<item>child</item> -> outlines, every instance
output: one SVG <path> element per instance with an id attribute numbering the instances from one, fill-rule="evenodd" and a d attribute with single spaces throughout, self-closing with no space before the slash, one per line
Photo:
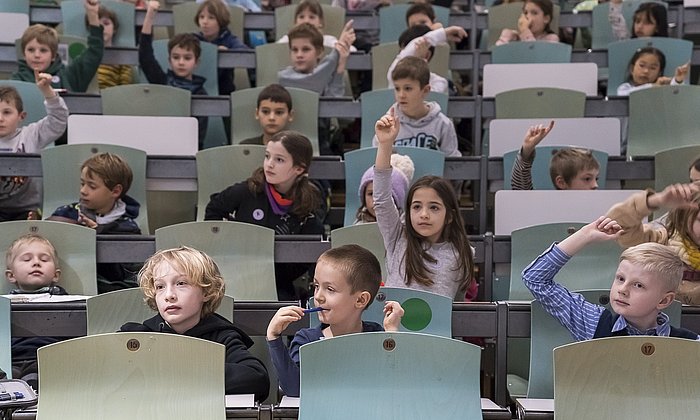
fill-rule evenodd
<path id="1" fill-rule="evenodd" d="M 394 86 L 392 75 L 394 69 L 400 60 L 409 56 L 414 56 L 429 62 L 433 56 L 435 46 L 439 45 L 443 45 L 450 41 L 458 42 L 467 36 L 466 32 L 463 27 L 455 26 L 430 30 L 426 25 L 415 25 L 408 28 L 399 38 L 399 45 L 401 50 L 390 66 L 387 73 L 388 85 L 392 89 Z M 434 92 L 438 92 L 446 94 L 450 94 L 449 85 L 447 79 L 430 71 L 430 90 Z"/>
<path id="2" fill-rule="evenodd" d="M 35 294 L 48 293 L 52 295 L 66 295 L 67 293 L 63 288 L 57 285 L 61 273 L 56 250 L 49 240 L 35 234 L 26 234 L 16 239 L 7 250 L 5 275 L 8 281 L 17 287 L 11 291 L 11 294 Z M 38 348 L 61 341 L 53 337 L 36 336 L 38 337 L 20 337 L 12 338 L 12 378 L 24 380 L 36 390 L 38 389 L 38 370 L 36 353 Z"/>
<path id="3" fill-rule="evenodd" d="M 45 147 L 62 136 L 66 129 L 69 112 L 65 103 L 54 91 L 51 87 L 51 74 L 37 72 L 34 78 L 38 87 L 45 99 L 45 105 L 47 116 L 36 122 L 20 128 L 21 123 L 27 115 L 23 108 L 23 100 L 15 88 L 10 86 L 0 86 L 0 150 L 4 152 L 23 153 L 37 153 Z M 0 221 L 23 220 L 29 217 L 30 212 L 36 212 L 41 204 L 41 179 L 16 176 L 11 177 L 0 177 Z"/>
<path id="4" fill-rule="evenodd" d="M 269 389 L 269 379 L 267 371 L 262 362 L 250 354 L 248 348 L 253 345 L 253 341 L 247 334 L 219 315 L 215 313 L 225 295 L 225 283 L 214 260 L 204 253 L 195 249 L 183 246 L 179 248 L 158 251 L 148 259 L 139 273 L 139 284 L 145 296 L 145 303 L 158 314 L 142 323 L 128 323 L 121 326 L 120 332 L 153 332 L 177 334 L 198 338 L 222 344 L 226 347 L 224 369 L 226 394 L 238 394 L 253 393 L 259 402 L 267 397 Z"/>
<path id="5" fill-rule="evenodd" d="M 250 48 L 239 39 L 236 35 L 232 34 L 228 28 L 230 21 L 230 12 L 227 5 L 220 0 L 205 0 L 199 7 L 195 16 L 194 20 L 200 29 L 200 32 L 195 34 L 198 39 L 203 42 L 208 42 L 217 45 L 220 50 L 250 50 Z M 218 70 L 219 95 L 230 95 L 235 89 L 232 70 L 223 68 Z"/>
<path id="6" fill-rule="evenodd" d="M 640 192 L 631 196 L 626 200 L 613 206 L 606 215 L 618 221 L 623 230 L 622 234 L 617 238 L 620 245 L 626 247 L 646 242 L 654 242 L 667 245 L 679 256 L 685 265 L 682 275 L 682 280 L 678 293 L 678 299 L 687 304 L 700 304 L 700 235 L 699 204 L 698 194 L 700 187 L 696 183 L 674 184 L 657 193 L 650 190 Z M 666 208 L 670 210 L 663 222 L 642 223 L 651 213 L 660 208 Z"/>
<path id="7" fill-rule="evenodd" d="M 308 23 L 317 28 L 319 32 L 323 33 L 324 19 L 323 9 L 320 3 L 316 0 L 302 0 L 297 6 L 294 13 L 294 25 L 298 25 L 302 23 Z M 323 34 L 323 46 L 330 48 L 334 48 L 338 40 L 335 36 L 327 34 Z M 277 43 L 288 43 L 290 38 L 286 34 L 277 41 Z M 354 46 L 350 45 L 350 51 L 353 52 L 358 51 Z"/>
<path id="8" fill-rule="evenodd" d="M 691 183 L 700 181 L 700 156 L 697 156 L 692 162 L 689 167 L 689 179 Z"/>
<path id="9" fill-rule="evenodd" d="M 151 83 L 172 86 L 188 90 L 194 95 L 207 95 L 204 85 L 206 81 L 204 77 L 194 74 L 194 70 L 199 63 L 201 49 L 199 41 L 194 34 L 178 34 L 171 38 L 168 44 L 169 63 L 171 68 L 164 72 L 155 58 L 152 46 L 153 37 L 152 30 L 155 16 L 160 6 L 159 1 L 151 0 L 147 4 L 147 9 L 142 28 L 138 50 L 139 58 L 139 64 L 147 79 Z M 202 149 L 207 130 L 208 121 L 207 117 L 198 117 L 199 129 L 199 148 Z"/>
<path id="10" fill-rule="evenodd" d="M 459 151 L 456 133 L 453 122 L 441 112 L 441 108 L 437 102 L 427 102 L 425 99 L 430 89 L 430 73 L 427 63 L 421 58 L 409 56 L 398 62 L 392 73 L 396 103 L 392 105 L 388 112 L 396 116 L 397 121 L 400 121 L 400 130 L 395 138 L 395 146 L 405 146 L 422 147 L 441 151 L 447 156 L 462 156 Z M 373 146 L 379 144 L 376 134 L 373 140 Z"/>
<path id="11" fill-rule="evenodd" d="M 689 71 L 689 63 L 677 67 L 673 78 L 663 76 L 666 62 L 664 53 L 653 47 L 647 47 L 637 50 L 630 60 L 628 68 L 629 70 L 628 81 L 620 85 L 617 90 L 618 96 L 628 96 L 632 92 L 656 86 L 667 85 L 678 85 L 683 83 Z"/>
<path id="12" fill-rule="evenodd" d="M 132 182 L 133 174 L 127 163 L 117 155 L 106 153 L 93 155 L 82 164 L 80 178 L 80 201 L 57 208 L 49 219 L 82 225 L 96 230 L 96 234 L 141 234 L 140 228 L 135 220 L 139 214 L 140 204 L 127 194 Z M 134 278 L 139 266 L 134 264 L 100 263 L 97 265 L 98 283 L 98 292 L 103 293 L 107 291 L 136 286 Z"/>
<path id="13" fill-rule="evenodd" d="M 633 32 L 631 38 L 646 37 L 668 37 L 668 23 L 666 6 L 659 3 L 649 2 L 640 4 L 633 17 Z M 618 40 L 624 40 L 630 38 L 626 22 L 622 10 L 622 0 L 612 0 L 610 4 L 609 13 L 609 18 L 614 36 Z"/>
<path id="14" fill-rule="evenodd" d="M 111 64 L 101 64 L 97 71 L 97 78 L 100 90 L 110 87 L 130 84 L 134 82 L 133 68 L 129 65 Z M 119 21 L 116 13 L 100 5 L 98 12 L 98 16 L 103 29 L 103 34 L 104 46 L 108 47 L 112 46 L 113 37 L 118 33 L 119 27 Z M 86 15 L 86 23 L 88 22 Z"/>
<path id="15" fill-rule="evenodd" d="M 440 22 L 436 22 L 436 16 L 433 8 L 430 3 L 414 3 L 406 10 L 406 24 L 408 28 L 419 25 L 423 25 L 428 27 L 432 30 L 442 28 L 442 24 Z"/>
<path id="16" fill-rule="evenodd" d="M 458 200 L 449 181 L 437 176 L 425 176 L 416 181 L 407 193 L 405 224 L 400 220 L 398 209 L 392 204 L 390 183 L 392 170 L 390 160 L 393 144 L 400 130 L 400 120 L 396 117 L 392 108 L 389 114 L 382 117 L 375 125 L 375 136 L 379 145 L 376 156 L 374 182 L 374 204 L 378 226 L 383 238 L 387 254 L 387 274 L 386 287 L 405 287 L 432 292 L 454 299 L 463 300 L 467 288 L 471 280 L 474 265 L 473 254 L 459 210 Z"/>
<path id="17" fill-rule="evenodd" d="M 582 228 L 559 243 L 554 244 L 528 266 L 522 273 L 523 282 L 546 311 L 568 329 L 576 340 L 584 340 L 614 336 L 645 335 L 671 336 L 697 340 L 699 335 L 684 329 L 670 326 L 668 316 L 661 311 L 673 302 L 683 269 L 683 264 L 674 250 L 666 246 L 648 243 L 629 248 L 622 253 L 617 271 L 610 290 L 610 303 L 613 311 L 586 301 L 580 294 L 571 292 L 553 280 L 556 274 L 566 262 L 586 246 L 598 242 L 619 238 L 625 229 L 613 219 L 603 216 Z"/>
<path id="18" fill-rule="evenodd" d="M 262 11 L 260 5 L 253 0 L 221 0 L 223 4 L 233 7 L 238 7 L 243 9 L 247 12 L 257 13 Z M 196 3 L 202 3 L 206 0 L 197 0 Z"/>
<path id="19" fill-rule="evenodd" d="M 321 326 L 302 329 L 295 334 L 289 350 L 283 344 L 281 335 L 290 323 L 300 320 L 305 314 L 305 310 L 297 305 L 280 308 L 270 321 L 267 331 L 267 339 L 271 358 L 278 374 L 280 387 L 287 396 L 299 396 L 300 379 L 299 374 L 299 349 L 302 345 L 323 339 L 347 334 L 377 331 L 398 331 L 398 327 L 404 311 L 396 301 L 386 301 L 384 308 L 384 328 L 376 323 L 361 321 L 362 313 L 373 301 L 379 289 L 381 280 L 381 267 L 376 257 L 368 250 L 353 244 L 330 249 L 319 256 L 314 277 L 314 301 L 322 310 L 318 312 Z"/>
<path id="20" fill-rule="evenodd" d="M 406 193 L 412 180 L 415 168 L 413 162 L 410 157 L 397 154 L 391 154 L 391 167 L 398 169 L 392 172 L 391 176 L 392 192 L 392 196 L 394 204 L 399 210 L 400 216 L 402 216 L 404 209 Z M 354 224 L 359 224 L 376 222 L 376 215 L 374 209 L 373 188 L 374 168 L 370 167 L 362 176 L 358 192 L 359 193 L 360 203 Z"/>
<path id="21" fill-rule="evenodd" d="M 266 145 L 274 135 L 286 129 L 293 119 L 292 99 L 289 91 L 279 84 L 270 84 L 259 93 L 255 112 L 255 119 L 258 120 L 262 130 L 262 135 L 243 140 L 239 144 L 249 144 Z"/>
<path id="22" fill-rule="evenodd" d="M 64 66 L 58 54 L 58 35 L 54 29 L 40 24 L 33 25 L 26 29 L 20 40 L 23 56 L 18 62 L 18 71 L 12 74 L 12 79 L 30 82 L 35 82 L 36 72 L 52 74 L 51 84 L 54 89 L 65 89 L 75 92 L 85 92 L 96 73 L 103 56 L 103 31 L 98 14 L 99 2 L 94 0 L 83 0 L 89 25 L 88 28 L 87 49 L 77 57 L 72 60 L 70 65 Z"/>
<path id="23" fill-rule="evenodd" d="M 601 166 L 589 150 L 574 148 L 563 148 L 556 151 L 552 156 L 550 163 L 550 177 L 555 188 L 559 190 L 591 190 L 599 188 L 597 181 Z M 516 190 L 533 190 L 531 170 L 535 155 L 535 148 L 546 136 L 554 126 L 554 120 L 547 127 L 540 125 L 530 127 L 514 163 L 511 176 L 511 189 Z"/>
<path id="24" fill-rule="evenodd" d="M 229 220 L 255 224 L 273 229 L 278 235 L 299 234 L 323 234 L 325 230 L 323 224 L 326 211 L 322 189 L 308 178 L 308 170 L 312 160 L 312 147 L 309 140 L 299 133 L 291 131 L 281 131 L 273 136 L 267 144 L 263 166 L 259 168 L 245 181 L 229 187 L 219 193 L 212 195 L 205 212 L 205 220 Z M 292 282 L 307 270 L 308 266 L 301 264 L 276 264 L 276 277 L 279 300 L 296 300 L 297 294 Z"/>
<path id="25" fill-rule="evenodd" d="M 551 0 L 526 0 L 523 7 L 523 12 L 518 21 L 518 30 L 504 29 L 496 42 L 496 46 L 515 41 L 536 41 L 559 42 L 559 36 L 552 30 L 550 26 L 553 15 L 553 5 Z"/>

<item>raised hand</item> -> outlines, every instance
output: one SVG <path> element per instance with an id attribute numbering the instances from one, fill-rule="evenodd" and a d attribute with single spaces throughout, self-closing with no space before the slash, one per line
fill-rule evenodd
<path id="1" fill-rule="evenodd" d="M 446 28 L 445 29 L 446 35 L 448 41 L 458 42 L 467 37 L 468 35 L 465 29 L 459 26 L 451 26 Z"/>
<path id="2" fill-rule="evenodd" d="M 523 141 L 522 148 L 522 157 L 527 160 L 530 160 L 533 153 L 536 147 L 549 133 L 552 129 L 554 125 L 553 119 L 548 126 L 542 125 L 542 124 L 529 127 L 529 128 Z"/>
<path id="3" fill-rule="evenodd" d="M 653 208 L 665 207 L 671 209 L 681 207 L 698 207 L 698 203 L 695 198 L 700 188 L 699 184 L 691 183 L 684 184 L 673 184 L 668 186 L 658 193 L 653 194 L 647 197 L 647 203 L 648 207 Z"/>
<path id="4" fill-rule="evenodd" d="M 395 117 L 395 112 L 393 107 L 391 107 L 389 113 L 381 117 L 375 124 L 375 132 L 380 146 L 393 145 L 400 129 L 400 125 L 398 121 Z"/>
<path id="5" fill-rule="evenodd" d="M 683 83 L 689 71 L 690 67 L 690 63 L 688 62 L 676 68 L 674 76 L 676 83 L 681 84 Z"/>
<path id="6" fill-rule="evenodd" d="M 99 9 L 99 0 L 84 0 L 84 7 L 86 12 L 86 16 L 88 20 L 88 23 L 92 26 L 99 26 L 99 17 L 98 13 Z"/>
<path id="7" fill-rule="evenodd" d="M 49 99 L 55 97 L 56 95 L 55 91 L 51 88 L 52 75 L 47 73 L 43 73 L 36 70 L 34 70 L 35 81 L 37 86 L 42 93 L 45 99 Z"/>

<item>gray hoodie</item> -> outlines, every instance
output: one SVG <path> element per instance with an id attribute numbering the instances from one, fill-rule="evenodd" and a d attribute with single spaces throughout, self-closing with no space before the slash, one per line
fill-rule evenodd
<path id="1" fill-rule="evenodd" d="M 455 127 L 451 119 L 442 113 L 438 102 L 425 102 L 429 108 L 429 112 L 423 117 L 419 119 L 413 119 L 403 114 L 399 107 L 395 102 L 392 106 L 396 117 L 400 122 L 400 129 L 394 144 L 396 146 L 406 146 L 427 148 L 441 151 L 447 156 L 462 156 L 458 149 L 458 144 Z M 378 144 L 376 136 L 373 139 L 373 145 L 377 146 Z M 390 109 L 387 114 L 392 110 Z"/>
<path id="2" fill-rule="evenodd" d="M 38 121 L 23 127 L 18 127 L 14 133 L 8 136 L 0 137 L 0 151 L 16 153 L 36 153 L 60 137 L 66 129 L 69 112 L 64 100 L 58 96 L 44 101 L 47 112 L 47 116 Z M 37 178 L 29 178 L 23 183 L 14 183 L 10 177 L 0 177 L 0 210 L 16 212 L 34 210 L 41 206 L 41 180 Z"/>

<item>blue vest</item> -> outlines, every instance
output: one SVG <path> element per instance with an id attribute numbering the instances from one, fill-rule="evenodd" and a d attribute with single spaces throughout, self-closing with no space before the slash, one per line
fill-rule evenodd
<path id="1" fill-rule="evenodd" d="M 605 309 L 600 318 L 593 338 L 602 338 L 618 336 L 629 336 L 627 329 L 620 330 L 612 333 L 612 329 L 619 316 L 618 314 L 614 314 L 607 309 Z M 684 338 L 694 340 L 698 340 L 698 334 L 686 329 L 678 328 L 671 326 L 670 337 Z"/>

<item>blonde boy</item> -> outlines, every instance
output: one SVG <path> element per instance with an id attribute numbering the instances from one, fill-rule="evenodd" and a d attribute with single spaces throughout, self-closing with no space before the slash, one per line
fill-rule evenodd
<path id="1" fill-rule="evenodd" d="M 686 338 L 695 340 L 699 338 L 696 333 L 669 325 L 669 316 L 661 311 L 673 303 L 684 269 L 684 264 L 673 249 L 657 243 L 645 243 L 629 248 L 623 252 L 610 291 L 610 302 L 613 312 L 603 307 L 586 301 L 580 294 L 570 292 L 563 286 L 554 281 L 554 277 L 567 261 L 587 245 L 619 238 L 622 233 L 620 225 L 614 220 L 602 216 L 559 243 L 555 243 L 527 267 L 522 274 L 523 281 L 535 298 L 549 314 L 556 318 L 578 340 L 616 336 L 639 335 L 653 335 Z"/>
<path id="2" fill-rule="evenodd" d="M 33 25 L 26 29 L 20 40 L 23 54 L 23 58 L 18 61 L 19 68 L 17 72 L 13 73 L 11 79 L 34 82 L 36 72 L 47 73 L 51 75 L 51 86 L 75 92 L 85 92 L 95 75 L 102 60 L 104 48 L 103 31 L 98 15 L 99 1 L 91 0 L 84 0 L 84 4 L 88 25 L 87 47 L 83 53 L 72 59 L 70 65 L 65 67 L 58 53 L 58 34 L 54 29 L 40 24 Z"/>
<path id="3" fill-rule="evenodd" d="M 257 100 L 257 105 L 255 111 L 255 118 L 259 123 L 262 130 L 262 135 L 243 140 L 240 144 L 251 144 L 266 145 L 275 134 L 286 129 L 293 119 L 292 100 L 289 91 L 279 84 L 271 84 L 260 91 Z"/>
<path id="4" fill-rule="evenodd" d="M 139 284 L 144 293 L 146 305 L 159 313 L 141 323 L 128 323 L 123 325 L 119 331 L 126 332 L 140 331 L 179 334 L 220 343 L 226 346 L 226 353 L 224 369 L 226 394 L 240 394 L 253 393 L 260 402 L 266 398 L 269 390 L 269 379 L 267 371 L 261 361 L 251 355 L 248 349 L 254 343 L 249 336 L 226 319 L 215 313 L 221 303 L 225 293 L 225 283 L 214 260 L 206 254 L 195 249 L 184 246 L 183 247 L 159 251 L 148 259 L 139 273 Z"/>
<path id="5" fill-rule="evenodd" d="M 437 102 L 430 102 L 425 100 L 430 90 L 430 72 L 427 64 L 424 59 L 412 56 L 404 58 L 398 62 L 392 73 L 392 79 L 394 84 L 395 102 L 386 114 L 390 114 L 392 108 L 396 119 L 400 120 L 400 129 L 394 145 L 401 146 L 421 147 L 441 151 L 447 156 L 460 156 L 455 128 L 453 122 L 441 112 L 441 108 Z M 378 146 L 376 134 L 373 140 L 373 145 Z"/>
<path id="6" fill-rule="evenodd" d="M 325 252 L 319 257 L 313 280 L 315 305 L 323 310 L 318 312 L 321 326 L 303 329 L 297 332 L 288 351 L 280 336 L 290 323 L 300 320 L 308 311 L 298 306 L 289 306 L 279 309 L 269 323 L 267 337 L 271 358 L 278 374 L 280 386 L 287 396 L 299 396 L 299 348 L 304 344 L 326 338 L 353 333 L 377 331 L 397 331 L 404 310 L 397 302 L 387 301 L 384 308 L 384 328 L 377 323 L 362 321 L 362 313 L 371 303 L 379 290 L 381 279 L 381 267 L 375 256 L 369 251 L 357 245 L 345 245 Z"/>

